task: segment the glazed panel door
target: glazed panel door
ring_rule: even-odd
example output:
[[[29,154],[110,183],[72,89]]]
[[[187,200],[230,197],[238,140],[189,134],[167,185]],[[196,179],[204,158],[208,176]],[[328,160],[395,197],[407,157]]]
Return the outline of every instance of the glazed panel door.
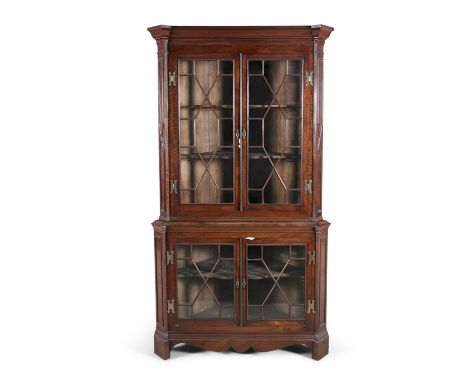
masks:
[[[239,321],[239,299],[238,295],[239,273],[238,240],[225,237],[210,237],[201,239],[192,235],[178,234],[175,238],[171,238],[168,244],[170,260],[169,265],[169,288],[168,299],[171,306],[169,317],[169,323],[178,327],[187,328],[204,325],[207,329],[229,327],[237,325]]]
[[[175,215],[218,215],[239,210],[239,149],[235,134],[238,124],[238,108],[239,96],[238,92],[239,62],[237,55],[192,54],[184,55],[173,55],[169,61],[170,73],[169,79],[170,113],[171,171],[170,178],[171,205]]]
[[[307,54],[302,55],[280,54],[270,55],[257,54],[244,56],[242,86],[243,107],[242,130],[245,138],[243,147],[243,207],[247,210],[286,212],[294,212],[304,215],[311,213],[312,182],[311,132],[312,86],[309,75],[311,71],[311,60]]]
[[[284,327],[300,327],[312,325],[315,312],[314,285],[315,269],[315,255],[313,241],[306,237],[284,238],[274,238],[264,236],[244,240],[242,265],[245,282],[245,290],[242,296],[243,304],[243,319],[247,326],[254,326],[277,325],[279,320]]]

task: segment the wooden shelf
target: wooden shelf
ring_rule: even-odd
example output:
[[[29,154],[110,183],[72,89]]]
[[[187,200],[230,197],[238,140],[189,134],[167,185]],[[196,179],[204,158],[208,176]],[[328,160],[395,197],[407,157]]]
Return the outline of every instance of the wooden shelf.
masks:
[[[263,307],[263,318],[262,320],[261,306],[249,305],[249,307],[258,307],[254,312],[253,308],[248,310],[248,321],[272,320],[279,319],[289,320],[289,306],[285,304],[265,304]],[[295,310],[291,312],[291,320],[304,320],[305,314],[304,305],[296,305],[290,308]]]
[[[217,305],[203,310],[197,313],[192,315],[191,319],[234,319],[234,308],[232,303],[225,303],[220,301],[221,307],[221,317],[219,317],[220,313],[220,307]]]
[[[277,278],[281,275],[281,279],[295,277],[293,278],[304,277],[305,273],[304,268],[294,266],[290,264],[286,267],[285,271],[281,274],[280,272],[274,271],[270,269],[270,272],[266,269],[262,262],[254,260],[248,260],[248,280],[251,281],[268,279]]]
[[[253,160],[260,159],[268,159],[269,156],[272,159],[277,159],[296,160],[300,159],[300,154],[280,153],[276,152],[268,153],[268,156],[264,153],[249,152],[248,157]],[[198,153],[180,154],[181,158],[186,159],[200,159],[200,155],[204,160],[206,159],[210,160],[216,152],[204,152],[202,153]],[[225,150],[217,151],[214,159],[212,160],[221,159],[229,159],[233,158],[233,154],[232,150]]]
[[[233,157],[233,153],[232,149],[228,149],[226,150],[222,150],[215,152],[192,153],[186,154],[180,154],[181,158],[184,159],[191,159],[200,160],[200,156],[205,160],[210,160],[213,156],[215,153],[215,158],[214,156],[213,160],[226,159],[232,159]]]
[[[234,264],[232,259],[220,260],[211,276],[210,273],[217,260],[218,259],[208,259],[195,263],[205,279],[208,275],[212,279],[234,280]],[[250,260],[248,268],[248,280],[251,281],[276,278],[280,276],[280,272],[271,271],[271,274],[260,261]],[[289,264],[286,268],[285,272],[281,273],[281,278],[298,277],[304,277],[305,272],[303,268]],[[191,265],[182,267],[177,269],[177,277],[201,277],[195,266]],[[254,264],[258,262],[260,264]]]
[[[249,159],[255,159],[253,160],[260,159],[268,159],[269,156],[272,159],[277,159],[296,160],[300,159],[300,154],[279,153],[275,152],[273,153],[269,153],[268,156],[265,154],[257,153],[253,153],[249,152],[249,156],[248,154]]]
[[[234,276],[234,259],[228,259],[220,260],[212,274],[210,275],[210,273],[218,259],[209,259],[201,261],[196,264],[201,273],[205,278],[209,276],[214,279],[233,280]],[[196,277],[201,278],[200,274],[191,262],[191,265],[182,267],[177,269],[177,277]]]
[[[285,108],[283,109],[290,108],[299,108],[302,106],[298,105],[261,105],[249,105],[249,108],[255,109],[262,108]]]
[[[185,106],[180,106],[180,109],[188,110],[193,109],[231,109],[234,107],[231,105],[189,105]]]

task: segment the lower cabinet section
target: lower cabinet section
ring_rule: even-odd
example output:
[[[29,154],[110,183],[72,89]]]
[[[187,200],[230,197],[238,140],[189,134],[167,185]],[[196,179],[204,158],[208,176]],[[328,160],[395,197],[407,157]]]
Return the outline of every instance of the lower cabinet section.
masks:
[[[309,346],[317,359],[328,352],[328,339],[324,319],[325,301],[326,274],[321,275],[319,271],[326,268],[326,225],[325,231],[290,233],[260,232],[245,236],[241,233],[201,232],[163,232],[155,253],[166,257],[155,263],[161,267],[157,271],[157,288],[164,288],[163,292],[157,290],[158,305],[158,309],[164,309],[163,320],[158,313],[158,324],[155,336],[155,352],[165,358],[169,357],[169,349],[177,343],[186,343],[212,350],[220,341],[228,348],[251,347],[260,350],[269,350],[295,344],[304,344]],[[316,247],[317,242],[322,244],[318,251]]]

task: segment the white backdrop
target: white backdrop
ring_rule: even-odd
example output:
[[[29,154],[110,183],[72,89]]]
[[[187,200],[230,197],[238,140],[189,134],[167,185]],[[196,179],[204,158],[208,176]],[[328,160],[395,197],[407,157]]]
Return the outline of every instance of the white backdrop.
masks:
[[[137,1],[2,1],[0,10],[0,381],[217,381],[264,380],[363,381],[466,380],[467,306],[467,204],[468,124],[467,109],[468,67],[466,12],[459,1],[294,1],[281,2]],[[224,25],[327,24],[336,28],[325,45],[324,217],[330,221],[328,326],[330,334],[330,354],[318,363],[311,360],[310,355],[283,351],[249,354],[173,351],[171,361],[162,361],[151,353],[155,316],[152,222],[158,215],[156,44],[145,28],[162,23],[172,25]]]

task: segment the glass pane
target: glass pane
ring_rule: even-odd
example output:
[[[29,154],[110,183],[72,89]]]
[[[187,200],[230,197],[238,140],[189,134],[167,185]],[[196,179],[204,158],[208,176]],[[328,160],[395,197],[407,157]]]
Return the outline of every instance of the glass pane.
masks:
[[[301,166],[302,130],[302,60],[248,60],[248,204],[301,204]]]
[[[306,245],[247,245],[248,278],[247,303],[248,307],[247,312],[248,320],[305,320],[305,261]]]
[[[230,244],[178,244],[176,248],[177,270],[177,318],[182,319],[234,319],[234,246]]]
[[[180,190],[179,195],[181,204],[203,204],[234,203],[234,125],[233,121],[234,105],[234,66],[232,60],[179,60],[179,144],[180,166]]]

